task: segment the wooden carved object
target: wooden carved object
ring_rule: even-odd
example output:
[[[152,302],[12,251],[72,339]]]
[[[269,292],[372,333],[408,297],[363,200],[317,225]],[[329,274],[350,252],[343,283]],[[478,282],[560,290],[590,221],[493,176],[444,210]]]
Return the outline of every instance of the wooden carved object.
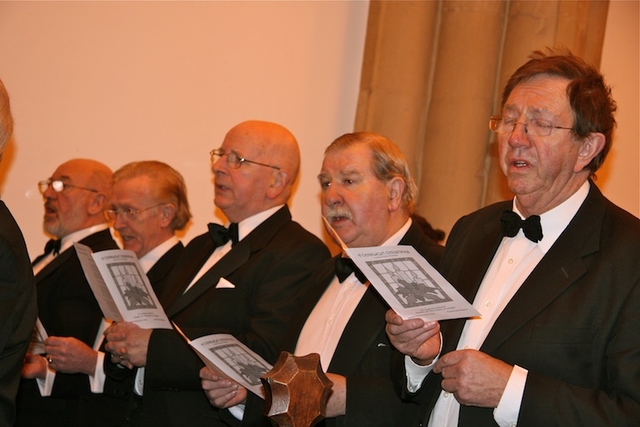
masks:
[[[276,422],[279,427],[312,427],[326,416],[326,403],[333,383],[326,376],[322,370],[319,355],[315,353],[304,356],[295,356],[287,352],[282,352],[278,360],[272,369],[261,377],[265,390],[265,403],[263,411],[264,415]]]

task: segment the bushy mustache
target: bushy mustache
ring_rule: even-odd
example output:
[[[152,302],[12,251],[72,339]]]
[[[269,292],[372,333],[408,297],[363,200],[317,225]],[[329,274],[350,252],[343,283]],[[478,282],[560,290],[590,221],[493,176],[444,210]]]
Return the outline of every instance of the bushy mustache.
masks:
[[[325,217],[330,221],[338,217],[342,217],[348,219],[348,220],[352,220],[352,216],[350,211],[349,210],[342,207],[332,207],[334,208],[329,208],[325,213]]]

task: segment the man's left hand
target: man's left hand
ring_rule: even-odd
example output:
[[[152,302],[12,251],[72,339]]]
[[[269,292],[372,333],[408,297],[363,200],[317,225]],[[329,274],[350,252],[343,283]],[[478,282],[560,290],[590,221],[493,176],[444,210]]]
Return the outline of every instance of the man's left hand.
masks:
[[[509,379],[513,366],[479,351],[475,350],[457,350],[444,355],[434,364],[433,372],[442,374],[443,378],[442,385],[443,390],[453,393],[458,402],[464,405],[494,408],[497,407]]]
[[[62,337],[50,336],[45,341],[45,351],[51,361],[50,364],[51,368],[59,372],[72,374],[75,373],[83,373],[89,375],[94,375],[98,356],[96,351],[83,342],[73,337]]]
[[[122,365],[130,369],[134,367],[146,367],[148,345],[152,331],[151,329],[144,329],[135,324],[127,322],[118,322],[113,324],[105,330],[105,336],[107,343],[105,347],[111,354],[111,361]]]

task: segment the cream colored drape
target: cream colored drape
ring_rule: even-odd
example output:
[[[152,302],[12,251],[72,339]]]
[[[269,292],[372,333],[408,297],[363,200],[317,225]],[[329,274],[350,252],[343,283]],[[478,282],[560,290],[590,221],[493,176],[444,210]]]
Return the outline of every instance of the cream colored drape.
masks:
[[[600,60],[609,1],[450,1],[371,1],[370,7],[362,74],[355,129],[373,131],[387,136],[399,145],[409,160],[419,188],[419,197],[416,211],[426,217],[434,227],[448,231],[459,217],[490,203],[512,197],[504,185],[504,180],[496,161],[495,139],[488,127],[488,116],[498,113],[502,89],[510,74],[525,61],[532,51],[561,45],[598,67]]]

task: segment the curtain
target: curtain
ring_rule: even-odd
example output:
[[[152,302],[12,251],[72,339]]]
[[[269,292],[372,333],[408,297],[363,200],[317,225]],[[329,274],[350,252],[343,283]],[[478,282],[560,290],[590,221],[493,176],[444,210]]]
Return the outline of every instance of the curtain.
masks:
[[[499,113],[503,86],[515,69],[524,63],[531,52],[549,47],[564,47],[598,67],[600,63],[608,6],[608,1],[435,1],[371,1],[369,13],[359,97],[354,128],[379,133],[392,139],[407,156],[419,190],[416,210],[434,226],[448,232],[458,218],[488,204],[513,197],[508,190],[497,162],[496,138],[488,128],[489,115]]]

